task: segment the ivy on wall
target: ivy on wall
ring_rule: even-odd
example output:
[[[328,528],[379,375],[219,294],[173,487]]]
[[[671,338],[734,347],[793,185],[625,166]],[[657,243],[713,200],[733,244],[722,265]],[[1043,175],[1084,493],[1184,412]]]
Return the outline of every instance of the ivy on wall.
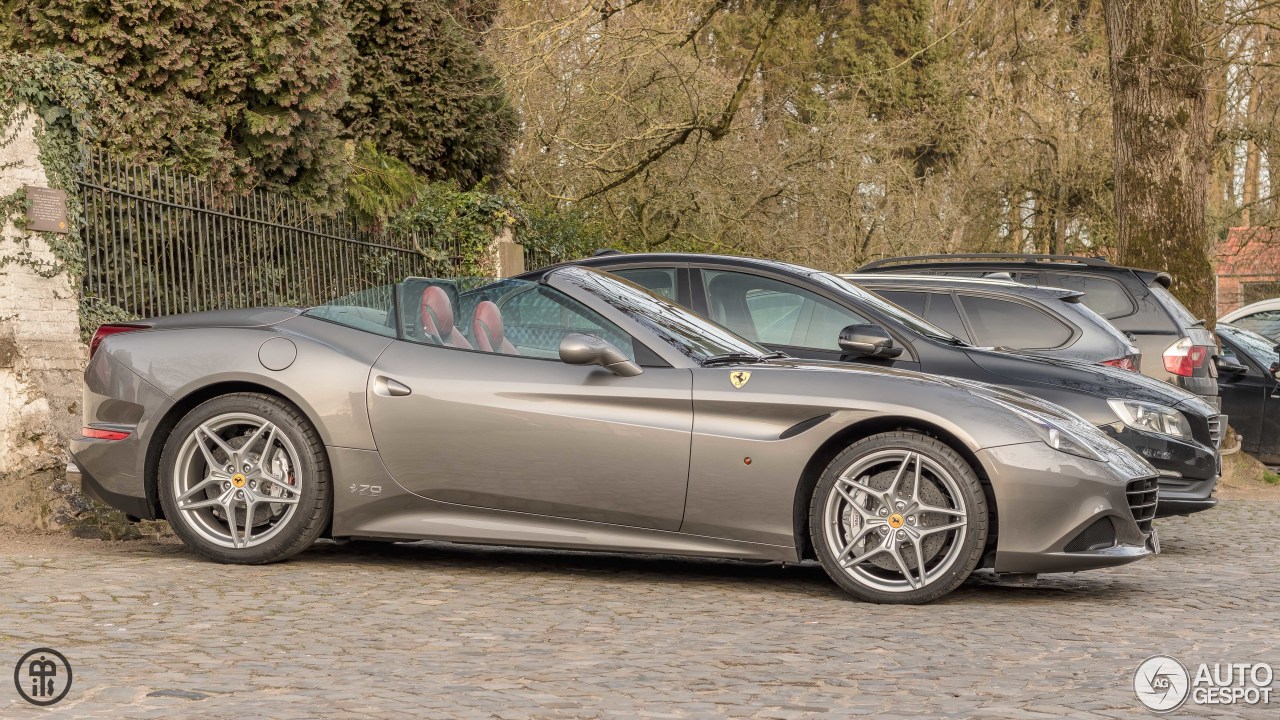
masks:
[[[495,236],[506,227],[517,227],[523,220],[523,215],[517,203],[503,196],[477,190],[463,191],[455,183],[433,183],[425,188],[415,203],[390,221],[388,229],[420,238],[415,249],[441,262],[447,258],[433,256],[452,249],[460,256],[459,274],[481,276],[493,274],[492,260],[487,249]]]
[[[42,163],[50,186],[66,191],[68,199],[68,234],[37,233],[49,246],[57,260],[57,264],[39,263],[23,250],[10,257],[0,257],[0,264],[17,263],[28,265],[47,278],[66,271],[77,282],[85,267],[79,237],[82,205],[77,180],[84,144],[96,138],[102,114],[114,106],[114,100],[103,78],[94,71],[57,53],[47,52],[36,54],[0,54],[0,128],[8,128],[21,118],[18,113],[31,112],[38,118],[35,135]],[[25,194],[20,189],[0,199],[0,215],[22,228],[24,224]],[[15,136],[0,137],[0,147],[12,144]]]

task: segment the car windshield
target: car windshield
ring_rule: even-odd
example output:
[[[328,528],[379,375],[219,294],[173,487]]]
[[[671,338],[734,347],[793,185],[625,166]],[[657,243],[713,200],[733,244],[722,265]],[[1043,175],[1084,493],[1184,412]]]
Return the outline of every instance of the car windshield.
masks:
[[[820,281],[839,292],[853,296],[865,304],[905,326],[912,331],[938,341],[956,345],[969,345],[965,341],[896,305],[858,287],[842,277],[828,273],[817,272],[810,275],[814,279]]]
[[[1265,368],[1280,360],[1280,355],[1275,352],[1275,342],[1263,336],[1251,331],[1225,324],[1219,324],[1216,329],[1223,335],[1247,354],[1257,363]]]
[[[686,356],[703,363],[718,359],[751,360],[778,355],[657,295],[623,278],[580,267],[565,267],[553,271],[559,276],[568,278],[573,283],[629,316]]]

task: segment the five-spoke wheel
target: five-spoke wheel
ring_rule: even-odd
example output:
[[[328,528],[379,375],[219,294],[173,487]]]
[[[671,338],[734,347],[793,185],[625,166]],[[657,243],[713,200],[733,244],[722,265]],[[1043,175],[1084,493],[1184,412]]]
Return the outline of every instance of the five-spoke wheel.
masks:
[[[222,562],[259,563],[283,559],[308,546],[323,529],[330,503],[329,480],[323,448],[314,429],[296,409],[275,397],[253,394],[235,394],[216,398],[195,408],[177,426],[167,442],[161,462],[160,495],[165,514],[179,536],[197,552]]]
[[[915,603],[931,601],[955,588],[970,574],[980,559],[987,532],[987,507],[979,480],[965,461],[947,445],[920,433],[897,432],[872,436],[853,444],[831,462],[817,485],[810,507],[811,538],[824,569],[845,589],[861,599],[885,603]]]

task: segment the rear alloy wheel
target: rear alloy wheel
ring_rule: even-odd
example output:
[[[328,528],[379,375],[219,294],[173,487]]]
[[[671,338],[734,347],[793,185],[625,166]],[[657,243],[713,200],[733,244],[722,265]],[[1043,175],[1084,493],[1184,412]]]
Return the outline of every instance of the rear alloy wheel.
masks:
[[[830,463],[819,480],[810,504],[810,535],[819,560],[832,579],[853,596],[869,602],[911,604],[930,602],[952,591],[966,579],[980,561],[988,530],[988,509],[979,479],[963,458],[943,442],[916,432],[893,432],[868,437],[853,444]]]
[[[277,398],[259,394],[243,393],[218,397],[195,408],[177,425],[165,446],[160,465],[159,492],[163,509],[176,534],[197,553],[219,562],[249,564],[273,562],[290,557],[310,545],[323,530],[331,511],[330,479],[324,448],[316,431],[297,409]]]

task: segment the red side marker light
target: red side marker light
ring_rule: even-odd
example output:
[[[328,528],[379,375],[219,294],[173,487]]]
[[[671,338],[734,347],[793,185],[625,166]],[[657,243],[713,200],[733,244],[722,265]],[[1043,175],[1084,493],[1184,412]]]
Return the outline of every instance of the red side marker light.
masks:
[[[122,440],[128,438],[131,433],[125,432],[88,427],[84,427],[81,432],[82,436],[89,439],[94,439],[114,441]]]

